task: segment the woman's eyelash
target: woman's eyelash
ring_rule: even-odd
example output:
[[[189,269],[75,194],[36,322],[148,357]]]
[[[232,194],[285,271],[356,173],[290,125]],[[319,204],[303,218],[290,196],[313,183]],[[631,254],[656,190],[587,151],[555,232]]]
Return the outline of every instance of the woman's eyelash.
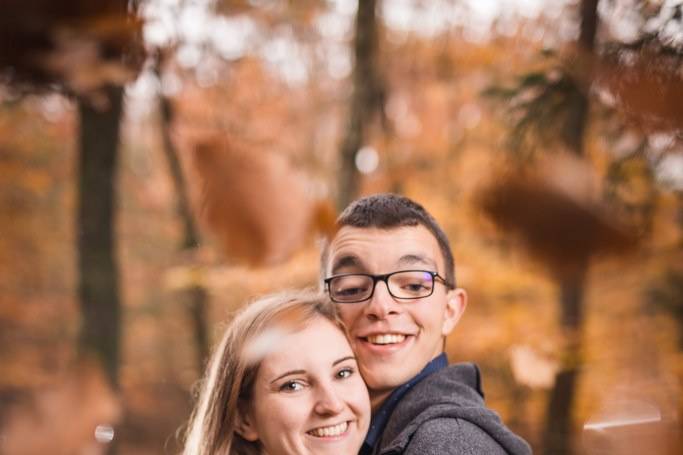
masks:
[[[282,384],[279,389],[281,391],[288,392],[292,392],[300,390],[304,387],[302,383],[300,381],[296,380],[291,380]]]
[[[280,385],[278,389],[283,392],[294,392],[302,390],[306,385],[302,380],[297,379],[293,379],[285,382]],[[335,375],[338,379],[345,379],[350,377],[356,373],[356,368],[349,366],[340,368]]]
[[[347,378],[354,374],[355,373],[355,369],[351,367],[344,367],[337,372],[337,376],[341,378]]]

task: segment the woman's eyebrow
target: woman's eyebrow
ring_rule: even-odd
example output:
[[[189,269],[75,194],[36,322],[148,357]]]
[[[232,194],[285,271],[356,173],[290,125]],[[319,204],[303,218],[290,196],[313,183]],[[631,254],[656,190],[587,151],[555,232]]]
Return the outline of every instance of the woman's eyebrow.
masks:
[[[356,357],[354,356],[347,356],[334,361],[332,365],[335,366],[338,364],[348,360],[352,360],[356,361]]]
[[[291,375],[305,374],[307,372],[304,370],[292,370],[284,373],[271,381],[270,384],[272,384],[285,377]]]

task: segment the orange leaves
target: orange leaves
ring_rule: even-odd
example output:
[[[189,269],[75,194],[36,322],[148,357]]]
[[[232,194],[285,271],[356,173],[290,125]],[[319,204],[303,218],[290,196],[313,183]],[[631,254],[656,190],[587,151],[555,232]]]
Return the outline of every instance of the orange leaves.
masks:
[[[285,259],[301,246],[313,225],[326,230],[331,218],[324,204],[316,204],[308,193],[303,179],[282,156],[271,153],[256,153],[240,150],[219,139],[200,142],[195,148],[193,158],[201,183],[201,216],[219,242],[229,259],[255,265],[276,263]]]
[[[683,126],[683,78],[681,74],[681,57],[645,46],[637,51],[625,50],[603,59],[598,66],[597,80],[601,87],[607,91],[615,104],[626,118],[647,131],[666,130],[681,130]]]

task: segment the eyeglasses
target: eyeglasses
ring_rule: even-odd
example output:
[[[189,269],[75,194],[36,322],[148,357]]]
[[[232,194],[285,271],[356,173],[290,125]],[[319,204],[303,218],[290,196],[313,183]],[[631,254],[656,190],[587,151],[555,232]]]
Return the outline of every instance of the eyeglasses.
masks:
[[[364,301],[372,298],[377,282],[382,281],[386,284],[389,294],[396,299],[405,300],[424,298],[433,294],[435,282],[439,281],[450,289],[455,287],[436,272],[423,270],[403,270],[381,275],[363,274],[346,274],[329,277],[323,281],[332,301],[339,303],[355,303]]]

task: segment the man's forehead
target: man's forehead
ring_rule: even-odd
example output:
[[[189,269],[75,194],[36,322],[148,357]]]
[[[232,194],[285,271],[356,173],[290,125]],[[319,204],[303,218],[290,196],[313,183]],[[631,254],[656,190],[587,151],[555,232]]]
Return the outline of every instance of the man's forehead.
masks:
[[[329,244],[327,268],[330,271],[346,268],[369,270],[380,266],[384,268],[394,268],[402,266],[421,265],[434,268],[441,263],[440,252],[437,241],[430,232],[422,226],[403,226],[389,229],[371,228],[362,228],[345,226],[340,229]]]

